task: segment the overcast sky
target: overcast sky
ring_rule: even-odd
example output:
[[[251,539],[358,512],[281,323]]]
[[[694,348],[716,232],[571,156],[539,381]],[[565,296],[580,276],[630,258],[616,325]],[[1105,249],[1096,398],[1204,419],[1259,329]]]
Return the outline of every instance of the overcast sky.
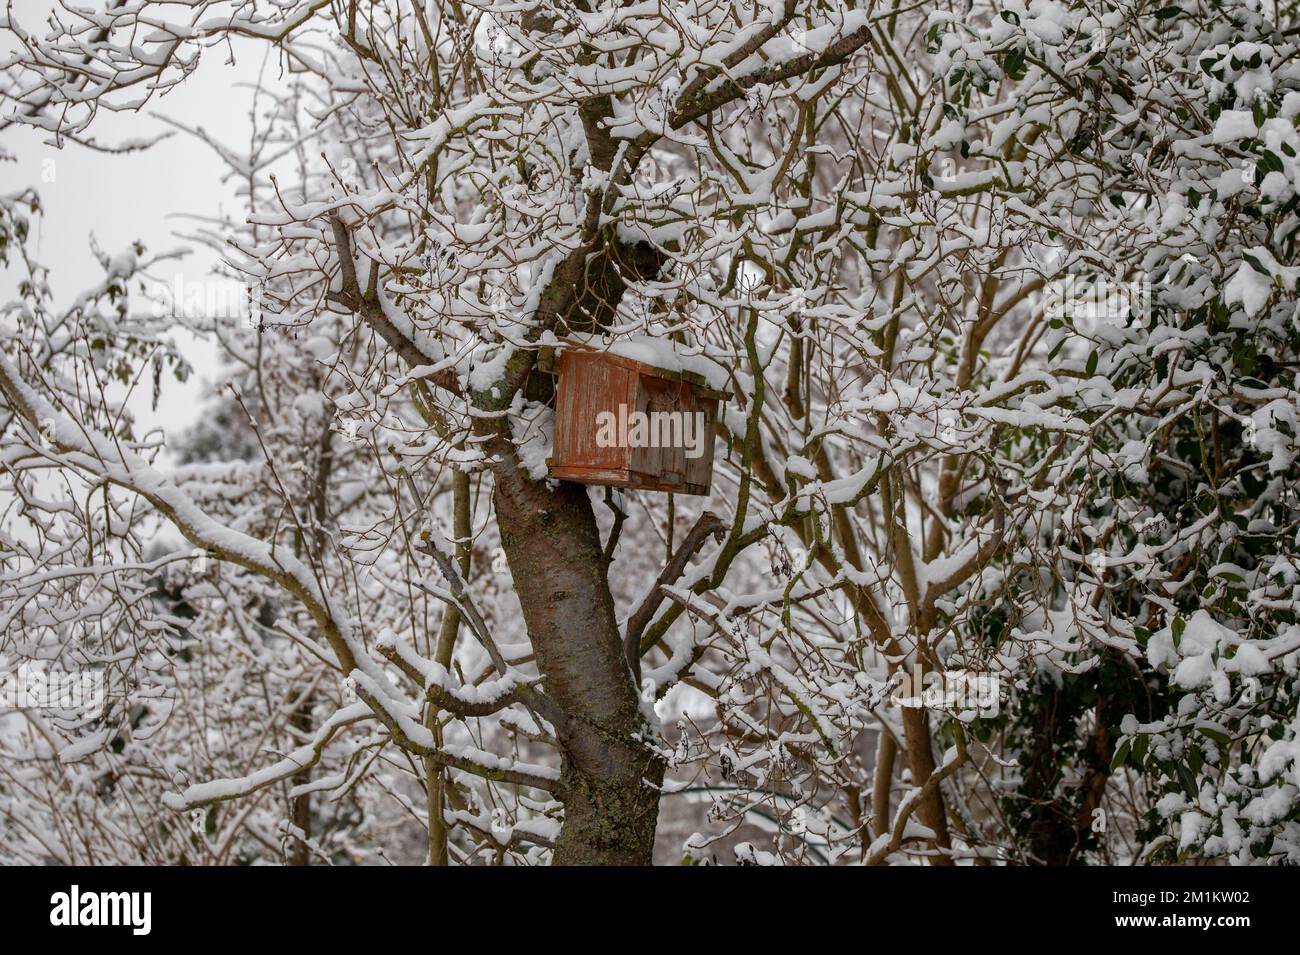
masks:
[[[91,235],[110,256],[141,240],[150,253],[192,244],[177,237],[194,226],[188,215],[212,216],[223,209],[241,220],[247,212],[234,197],[233,184],[221,181],[225,170],[212,151],[189,135],[177,134],[146,151],[114,156],[69,143],[56,149],[47,133],[11,126],[0,139],[0,151],[13,158],[0,164],[0,193],[9,194],[28,187],[37,188],[45,211],[34,231],[38,259],[51,270],[51,287],[60,306],[104,276],[91,251]],[[157,135],[169,129],[160,117],[170,117],[191,126],[200,126],[229,144],[246,141],[251,126],[248,111],[252,96],[249,86],[260,75],[265,47],[250,45],[234,48],[235,64],[227,63],[229,52],[225,46],[205,50],[195,75],[137,113],[101,113],[90,132],[98,142],[110,144]],[[205,384],[216,378],[215,349],[186,335],[179,343],[195,367],[196,375],[188,384],[167,384],[157,412],[151,411],[148,388],[130,404],[143,428],[162,424],[171,434],[195,420]],[[166,284],[210,282],[217,257],[208,249],[196,248],[189,257],[152,273]],[[15,17],[28,29],[36,28],[38,8],[51,6],[49,0],[24,0]],[[5,301],[15,297],[14,271],[5,272]]]

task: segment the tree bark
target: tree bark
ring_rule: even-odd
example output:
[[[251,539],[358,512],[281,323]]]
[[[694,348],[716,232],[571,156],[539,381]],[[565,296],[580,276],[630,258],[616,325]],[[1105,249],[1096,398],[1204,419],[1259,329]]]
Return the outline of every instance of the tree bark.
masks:
[[[291,822],[300,831],[300,835],[294,838],[288,861],[291,866],[307,866],[311,864],[311,852],[307,840],[311,838],[312,830],[311,794],[302,794],[292,799],[290,804]],[[290,717],[290,724],[301,734],[302,738],[309,738],[312,730],[311,708],[312,704],[312,697],[309,693]],[[306,770],[291,777],[292,786],[302,786],[310,782],[311,776],[310,770]]]
[[[871,831],[873,838],[889,833],[892,820],[890,813],[891,791],[897,748],[896,740],[883,726],[880,730],[876,753],[872,792],[872,818]]]
[[[448,832],[444,817],[447,778],[446,771],[427,756],[424,760],[426,780],[427,814],[429,840],[429,865],[445,867],[448,863]],[[456,539],[455,550],[458,571],[465,580],[469,577],[471,554],[470,539],[472,533],[469,474],[456,469],[452,476],[453,514],[453,533]],[[449,605],[445,610],[434,650],[434,660],[445,669],[450,669],[461,622],[461,612]],[[428,703],[426,710],[426,724],[440,747],[443,743],[438,707]]]
[[[927,711],[919,707],[904,707],[902,711],[904,738],[913,786],[920,786],[935,772],[936,766],[932,751],[931,736]],[[946,811],[940,789],[936,787],[921,802],[917,810],[922,823],[935,833],[934,846],[940,850],[949,848],[951,844],[948,831]],[[930,859],[932,865],[947,866],[953,864],[951,859],[941,851]]]
[[[514,462],[500,462],[495,470],[494,503],[504,548],[546,692],[565,714],[565,725],[555,727],[562,752],[561,778],[565,817],[552,859],[556,865],[651,864],[664,762],[648,742],[648,729],[639,709],[637,689],[625,659],[594,513],[585,486],[560,481],[554,490],[529,478]]]

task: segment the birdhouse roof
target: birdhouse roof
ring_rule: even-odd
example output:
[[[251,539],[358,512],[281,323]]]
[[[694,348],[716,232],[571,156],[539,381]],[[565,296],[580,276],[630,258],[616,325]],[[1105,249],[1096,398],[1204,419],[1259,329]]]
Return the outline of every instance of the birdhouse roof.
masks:
[[[641,335],[608,340],[598,335],[590,336],[576,336],[561,343],[558,349],[601,353],[618,364],[634,368],[641,373],[667,379],[688,381],[717,398],[727,398],[730,393],[728,375],[723,367],[702,354],[687,354],[677,350],[677,344],[667,339]]]

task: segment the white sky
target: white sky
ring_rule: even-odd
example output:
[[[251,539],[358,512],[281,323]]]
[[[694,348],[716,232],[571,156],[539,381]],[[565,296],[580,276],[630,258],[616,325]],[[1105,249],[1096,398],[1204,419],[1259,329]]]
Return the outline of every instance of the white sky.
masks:
[[[51,270],[51,284],[58,306],[68,303],[84,288],[103,279],[90,247],[91,234],[109,256],[125,250],[138,239],[149,254],[186,245],[194,249],[190,256],[150,273],[167,285],[212,282],[216,254],[177,237],[194,226],[186,215],[212,216],[224,208],[241,220],[247,212],[234,197],[233,185],[221,180],[226,170],[211,150],[192,137],[180,133],[147,151],[113,156],[69,143],[57,150],[46,133],[12,126],[0,136],[0,149],[16,158],[0,164],[0,193],[9,194],[32,186],[39,192],[44,211],[34,233],[36,259]],[[259,76],[265,47],[250,45],[235,48],[235,64],[228,65],[229,51],[225,46],[206,49],[195,73],[179,86],[135,113],[101,113],[89,131],[97,142],[110,144],[153,136],[169,128],[157,117],[168,116],[190,126],[200,126],[227,144],[246,141],[250,127],[248,108],[253,94],[247,85]],[[199,400],[218,373],[215,348],[180,331],[177,339],[195,369],[188,383],[166,382],[157,413],[151,411],[149,387],[130,402],[139,423],[137,435],[160,425],[172,435],[197,419]],[[36,26],[39,8],[52,6],[49,0],[25,0],[16,17],[28,30]],[[0,273],[5,283],[1,299],[15,298],[14,272]]]

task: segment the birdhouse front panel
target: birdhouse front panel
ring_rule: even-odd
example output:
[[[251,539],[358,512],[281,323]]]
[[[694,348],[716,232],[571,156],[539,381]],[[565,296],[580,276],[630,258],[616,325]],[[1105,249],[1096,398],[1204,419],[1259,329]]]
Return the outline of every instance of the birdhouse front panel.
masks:
[[[616,363],[601,361],[598,353],[564,351],[560,356],[558,366],[559,376],[551,475],[575,481],[581,478],[558,473],[556,469],[576,469],[594,474],[608,472],[612,478],[629,466],[627,449],[613,445],[603,446],[597,442],[597,427],[582,427],[584,422],[595,422],[601,414],[635,401],[638,375],[635,370]]]
[[[588,484],[627,487],[691,494],[707,494],[711,483],[717,403],[721,393],[708,388],[691,373],[662,368],[619,355],[581,347],[569,347],[559,353],[555,429],[550,474],[555,478]]]

